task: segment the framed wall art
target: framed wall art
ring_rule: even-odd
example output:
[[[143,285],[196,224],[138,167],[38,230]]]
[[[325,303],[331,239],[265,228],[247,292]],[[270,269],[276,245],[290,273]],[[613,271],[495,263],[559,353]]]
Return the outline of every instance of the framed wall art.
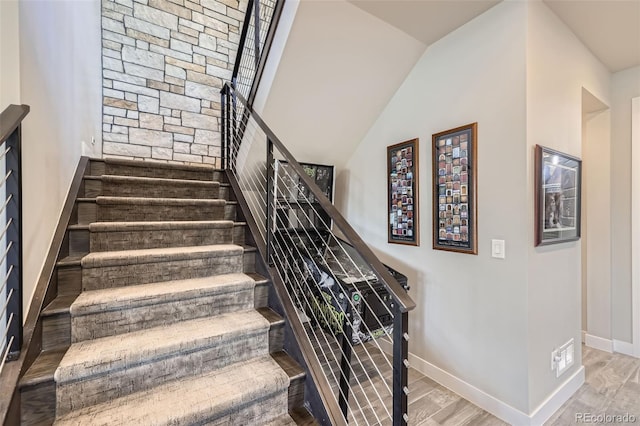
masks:
[[[477,122],[432,135],[433,202],[433,249],[473,254],[477,254],[477,155]]]
[[[419,242],[418,187],[418,139],[413,139],[387,147],[388,193],[388,242],[418,246]]]
[[[536,144],[535,157],[536,235],[536,246],[579,240],[580,236],[581,206],[581,159]]]

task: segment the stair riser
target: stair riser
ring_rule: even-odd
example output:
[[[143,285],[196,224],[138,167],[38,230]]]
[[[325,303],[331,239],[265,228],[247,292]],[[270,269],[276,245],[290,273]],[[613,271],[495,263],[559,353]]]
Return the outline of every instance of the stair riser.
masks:
[[[218,185],[213,184],[204,186],[200,185],[152,183],[144,182],[121,183],[119,182],[90,179],[85,181],[85,197],[110,196],[133,197],[164,198],[208,199],[215,199],[219,198],[219,192]]]
[[[185,179],[209,181],[213,180],[222,182],[226,180],[226,176],[223,172],[217,171],[181,170],[177,169],[151,167],[142,167],[129,165],[106,163],[99,161],[95,161],[91,163],[91,169],[90,174],[96,176],[105,174],[112,175],[145,177],[162,178]]]
[[[199,278],[218,274],[237,273],[242,272],[243,264],[243,255],[230,255],[228,256],[219,256],[197,259],[180,260],[117,266],[109,266],[93,268],[82,268],[82,280],[83,290],[91,290],[150,283],[193,278]]]
[[[256,272],[255,267],[255,260],[256,252],[254,251],[248,251],[244,253],[244,267],[243,272],[246,273],[254,273]]]
[[[272,325],[269,331],[269,349],[270,353],[274,353],[283,350],[284,340],[284,323],[279,323],[281,324],[276,324]]]
[[[252,404],[242,408],[238,411],[226,414],[222,417],[214,418],[209,418],[206,422],[207,426],[249,425],[257,425],[264,424],[286,414],[281,407],[286,407],[287,401],[287,396],[286,392],[279,392],[275,394],[259,401],[252,402]],[[196,419],[194,419],[188,424],[194,424]],[[203,424],[199,422],[196,424]]]
[[[224,206],[171,206],[149,205],[97,205],[96,217],[97,221],[105,222],[122,221],[174,221],[197,220],[217,220],[226,219],[227,213]]]
[[[233,229],[233,244],[242,245],[246,243],[245,231],[246,233],[246,225],[236,225]]]
[[[219,191],[219,195],[217,196],[221,199],[230,200],[230,188],[227,186],[220,186]]]
[[[111,251],[141,249],[198,246],[220,244],[229,244],[234,243],[233,238],[233,228],[191,229],[161,230],[123,231],[109,232],[91,232],[90,245],[91,252]]]
[[[86,225],[98,221],[106,222],[123,221],[177,221],[200,220],[220,220],[224,219],[235,220],[235,205],[219,206],[169,206],[147,205],[122,205],[118,204],[110,205],[102,205],[98,206],[95,202],[89,201],[78,202],[78,224]]]
[[[78,409],[151,388],[169,381],[209,372],[226,366],[234,362],[240,362],[268,354],[268,336],[263,330],[258,333],[230,339],[224,339],[210,344],[206,347],[196,348],[190,353],[183,352],[173,357],[166,357],[153,361],[146,362],[126,370],[110,371],[106,374],[81,379],[73,382],[63,383],[57,383],[56,391],[57,399],[57,416],[63,415],[74,409]]]
[[[304,406],[304,399],[305,375],[291,380],[288,390],[288,406],[289,410],[300,407]]]
[[[75,255],[82,254],[89,252],[89,231],[85,229],[80,230],[69,230],[68,237],[69,235],[69,255],[71,256]]]
[[[236,204],[227,204],[224,209],[224,219],[227,220],[231,220],[235,221],[237,219],[236,210]],[[214,219],[210,219],[208,220],[212,220]]]
[[[21,395],[20,399],[21,409],[21,413],[20,426],[50,425],[54,422],[56,405],[55,394],[55,384],[52,379],[51,381],[21,389]]]
[[[72,341],[75,342],[120,334],[160,326],[173,324],[177,322],[227,313],[247,310],[253,308],[253,290],[248,289],[231,293],[212,295],[201,294],[197,299],[185,299],[109,312],[104,312],[72,317]]]
[[[42,322],[43,331],[42,334],[42,350],[48,350],[62,347],[69,346],[71,342],[71,316],[67,313],[66,313],[43,317]]]
[[[76,266],[71,266],[59,267],[57,270],[57,291],[58,295],[80,294],[82,287],[82,271],[80,265]]]
[[[260,284],[256,284],[254,292],[254,308],[259,308],[268,306],[269,285],[266,283],[262,283]]]

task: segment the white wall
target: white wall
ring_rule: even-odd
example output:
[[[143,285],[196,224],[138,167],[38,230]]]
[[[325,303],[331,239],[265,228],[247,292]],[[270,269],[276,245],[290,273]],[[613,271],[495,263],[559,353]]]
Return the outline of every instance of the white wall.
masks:
[[[613,244],[612,249],[612,309],[613,315],[612,322],[614,339],[626,342],[632,342],[631,279],[631,128],[631,99],[640,95],[640,66],[613,74],[611,81],[611,108],[612,112],[611,133],[612,149],[611,153],[612,163],[611,193],[613,206],[611,223]]]
[[[100,156],[101,109],[100,4],[98,0],[84,1],[63,0],[54,2],[25,0],[20,2],[20,45],[21,101],[31,106],[31,112],[23,128],[23,161],[24,197],[23,201],[24,239],[24,302],[25,312],[28,307],[57,223],[72,178],[83,150],[88,154]],[[96,146],[90,146],[91,137],[96,137]],[[83,141],[89,143],[83,149]]]
[[[349,197],[342,209],[356,229],[374,249],[384,262],[408,275],[417,308],[410,313],[410,352],[477,388],[523,412],[528,412],[527,364],[527,231],[530,225],[527,214],[526,169],[525,87],[526,4],[518,2],[503,2],[429,47],[352,155],[346,166],[349,176],[337,192],[348,193]],[[478,235],[479,247],[477,256],[431,250],[431,134],[478,121]],[[421,247],[413,247],[388,244],[386,233],[387,213],[386,146],[416,137],[420,139],[420,170]],[[506,260],[490,258],[490,241],[493,237],[506,240]]]
[[[610,132],[610,109],[588,114],[583,118],[584,122],[582,138],[583,181],[582,224],[582,232],[583,244],[586,244],[586,251],[582,258],[582,278],[586,284],[586,297],[587,301],[586,312],[586,328],[582,328],[588,335],[607,340],[611,346],[611,208],[612,207],[610,188],[611,183]]]
[[[6,108],[9,104],[20,104],[20,99],[19,51],[18,6],[18,0],[4,0],[0,2],[0,112]]]
[[[300,1],[262,116],[267,123],[300,161],[334,164],[339,168],[343,166],[372,123],[411,69],[425,48],[423,44],[344,0],[330,1]]]
[[[609,105],[609,72],[579,41],[573,33],[541,2],[528,2],[527,75],[527,136],[526,159],[527,181],[523,186],[526,206],[527,222],[524,230],[528,236],[527,302],[529,315],[528,337],[529,395],[529,409],[534,410],[569,377],[581,367],[579,361],[560,378],[556,378],[550,367],[550,355],[552,350],[572,338],[580,343],[581,315],[581,242],[574,242],[534,248],[534,146],[539,144],[580,157],[582,152],[582,89],[584,88],[605,104]],[[581,346],[576,344],[575,360],[581,360]]]

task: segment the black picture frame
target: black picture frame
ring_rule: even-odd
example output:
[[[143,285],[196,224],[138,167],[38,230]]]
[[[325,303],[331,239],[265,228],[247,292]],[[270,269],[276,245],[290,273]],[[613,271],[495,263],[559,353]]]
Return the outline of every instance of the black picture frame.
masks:
[[[535,246],[554,244],[579,240],[581,235],[581,170],[582,162],[580,158],[549,148],[536,144],[535,151],[535,204],[536,216],[535,233],[536,237]]]
[[[388,213],[388,242],[408,245],[419,246],[419,196],[418,185],[419,173],[418,152],[419,140],[416,138],[387,147],[387,161],[388,195],[387,199]]]
[[[432,135],[432,156],[433,228],[433,249],[477,255],[477,123],[473,123],[437,133]]]

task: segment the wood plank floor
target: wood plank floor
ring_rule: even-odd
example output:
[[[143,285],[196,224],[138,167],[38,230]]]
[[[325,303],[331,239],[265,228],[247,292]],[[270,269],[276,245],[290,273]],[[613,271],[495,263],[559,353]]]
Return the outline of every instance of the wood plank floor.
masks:
[[[622,416],[626,414],[635,416],[635,423],[640,423],[640,359],[620,354],[612,354],[583,346],[583,362],[586,372],[585,384],[549,419],[545,426],[562,426],[579,423],[577,416],[588,413],[595,416]],[[622,424],[622,422],[609,422],[608,424]]]
[[[586,383],[546,422],[544,426],[562,426],[578,424],[576,416],[580,413],[589,413],[595,415],[633,415],[640,424],[640,360],[620,354],[611,354],[583,346],[583,362],[586,372]],[[412,368],[409,371],[409,424],[413,426],[498,426],[509,425]],[[385,355],[370,342],[355,347],[352,363],[351,385],[354,390],[350,395],[349,424],[358,425],[387,425],[391,423],[388,415],[391,411],[392,399],[387,389],[391,382],[392,368],[384,362]],[[323,364],[335,394],[339,392],[337,384],[339,369],[334,357],[334,362]],[[337,345],[330,345],[333,353],[339,356],[340,352]],[[329,354],[328,345],[322,344],[324,353]]]

